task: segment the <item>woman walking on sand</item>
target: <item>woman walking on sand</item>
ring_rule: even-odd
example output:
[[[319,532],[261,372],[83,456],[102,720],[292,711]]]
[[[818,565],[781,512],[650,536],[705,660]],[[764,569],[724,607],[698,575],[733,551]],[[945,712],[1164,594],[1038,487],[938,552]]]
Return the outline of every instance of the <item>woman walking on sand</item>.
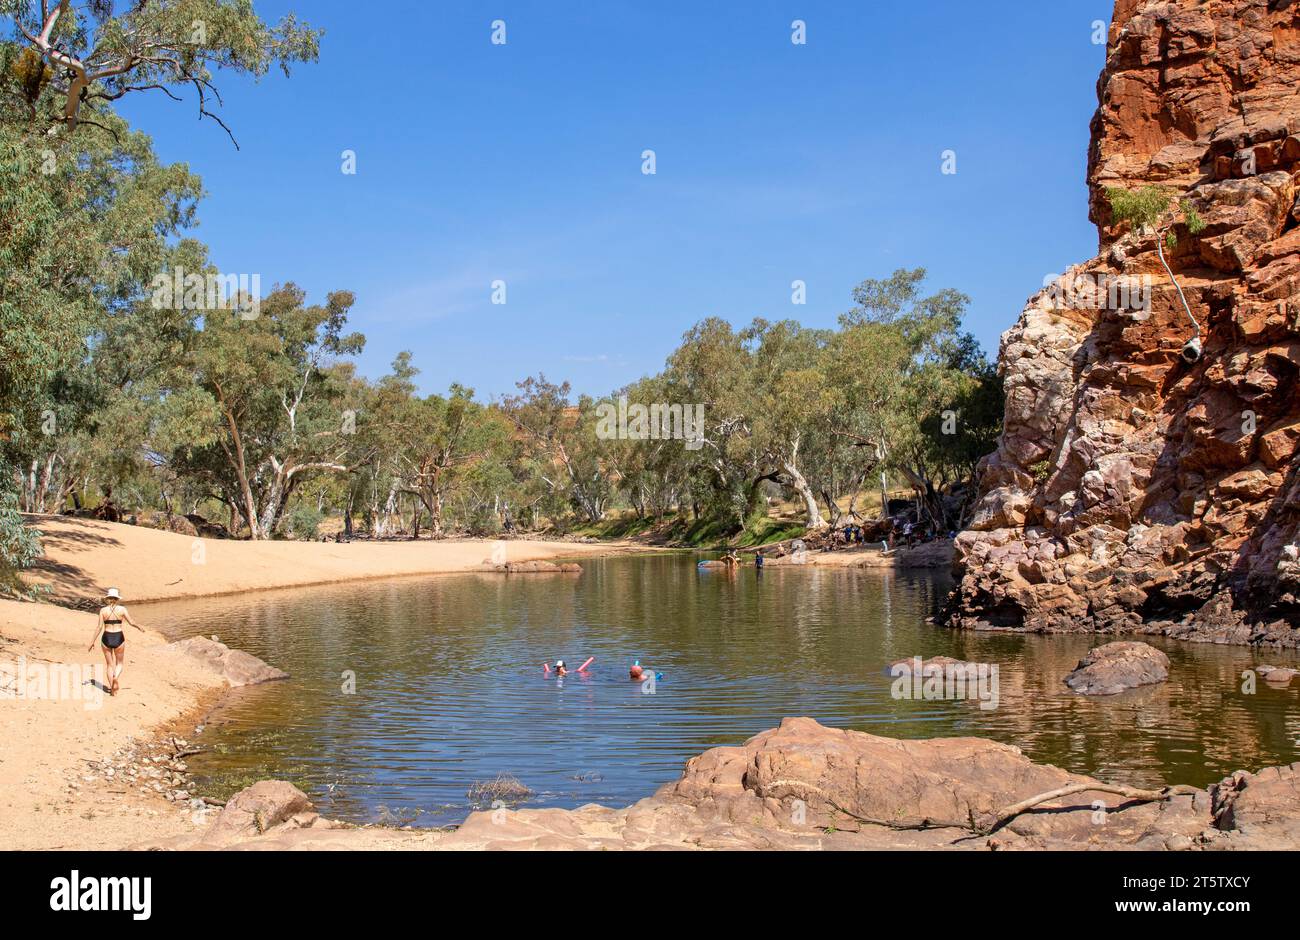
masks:
[[[106,605],[99,612],[96,631],[88,650],[93,650],[96,639],[100,639],[102,634],[102,651],[104,655],[108,676],[111,680],[109,689],[110,695],[116,695],[119,689],[118,680],[123,670],[125,657],[125,634],[122,628],[123,621],[143,632],[143,628],[132,620],[126,608],[120,604],[121,598],[118,589],[110,588],[106,594]]]

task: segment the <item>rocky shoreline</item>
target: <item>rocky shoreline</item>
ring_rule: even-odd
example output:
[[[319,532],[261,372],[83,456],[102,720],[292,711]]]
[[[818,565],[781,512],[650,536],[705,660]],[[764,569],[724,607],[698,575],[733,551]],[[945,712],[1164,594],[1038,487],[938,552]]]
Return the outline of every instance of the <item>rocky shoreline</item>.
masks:
[[[1041,850],[1116,849],[1206,851],[1300,849],[1300,763],[1234,774],[1207,788],[1172,786],[1150,791],[1118,786],[1031,761],[1016,747],[976,738],[902,740],[824,727],[810,718],[791,718],[737,747],[716,747],[688,761],[681,779],[623,810],[590,805],[571,810],[500,808],[471,814],[455,831],[355,827],[319,817],[306,795],[285,781],[263,781],[235,795],[210,824],[192,834],[138,844],[133,848],[175,850],[630,850]]]

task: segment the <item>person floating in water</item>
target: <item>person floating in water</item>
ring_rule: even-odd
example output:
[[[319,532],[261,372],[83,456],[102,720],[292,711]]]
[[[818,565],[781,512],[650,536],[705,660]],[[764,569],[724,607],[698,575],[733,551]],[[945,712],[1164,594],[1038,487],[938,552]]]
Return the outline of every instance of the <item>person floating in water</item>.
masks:
[[[562,678],[570,673],[562,659],[556,661],[554,665],[554,671],[557,678]],[[585,674],[587,669],[594,660],[594,655],[584,662],[576,671],[581,674]],[[549,677],[553,667],[548,663],[544,663],[543,666],[545,675]]]
[[[120,604],[121,596],[117,588],[110,588],[106,593],[106,605],[99,612],[95,633],[87,652],[93,650],[96,640],[102,638],[102,651],[105,659],[110,695],[116,695],[119,690],[119,679],[124,668],[125,654],[125,635],[122,625],[124,621],[142,632],[144,628],[134,622],[125,607]]]

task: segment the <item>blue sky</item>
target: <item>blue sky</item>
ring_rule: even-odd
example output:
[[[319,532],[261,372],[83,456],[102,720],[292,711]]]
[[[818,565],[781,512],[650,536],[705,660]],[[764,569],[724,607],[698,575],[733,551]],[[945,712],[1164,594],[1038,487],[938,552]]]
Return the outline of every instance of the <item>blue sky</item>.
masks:
[[[195,107],[158,96],[127,99],[126,116],[153,136],[162,158],[189,162],[208,190],[196,231],[222,270],[299,283],[314,300],[342,287],[358,294],[351,324],[369,337],[361,371],[378,378],[401,349],[412,349],[427,393],[459,380],[489,399],[539,370],[584,392],[604,393],[659,369],[686,329],[708,315],[746,324],[754,315],[828,327],[849,305],[852,286],[902,267],[926,267],[933,287],[958,287],[973,298],[968,324],[990,353],[1044,277],[1095,254],[1095,229],[1087,222],[1085,163],[1103,46],[1093,43],[1093,22],[1110,18],[1109,0],[1004,3],[763,0],[693,3],[680,0],[509,0],[368,4],[347,0],[262,1],[258,12],[275,20],[288,8],[325,31],[320,62],[255,83],[224,78],[222,115],[242,145],[237,152],[216,123],[195,121]],[[791,281],[807,282],[807,305],[791,304]],[[505,20],[507,45],[491,44],[491,22]],[[807,45],[789,40],[795,18],[807,22]],[[507,304],[491,303],[491,283],[506,281]],[[357,174],[341,173],[343,150],[356,152]],[[943,151],[956,151],[957,174],[941,173]],[[645,149],[656,152],[657,174],[640,172]]]

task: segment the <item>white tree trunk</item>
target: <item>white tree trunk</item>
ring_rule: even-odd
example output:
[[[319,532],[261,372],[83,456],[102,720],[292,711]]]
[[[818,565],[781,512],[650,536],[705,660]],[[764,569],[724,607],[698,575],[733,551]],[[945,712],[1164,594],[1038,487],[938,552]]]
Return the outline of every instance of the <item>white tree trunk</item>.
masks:
[[[819,529],[825,527],[826,523],[821,514],[815,495],[804,477],[792,461],[783,461],[783,470],[790,479],[793,487],[799,494],[805,503],[808,529]]]

